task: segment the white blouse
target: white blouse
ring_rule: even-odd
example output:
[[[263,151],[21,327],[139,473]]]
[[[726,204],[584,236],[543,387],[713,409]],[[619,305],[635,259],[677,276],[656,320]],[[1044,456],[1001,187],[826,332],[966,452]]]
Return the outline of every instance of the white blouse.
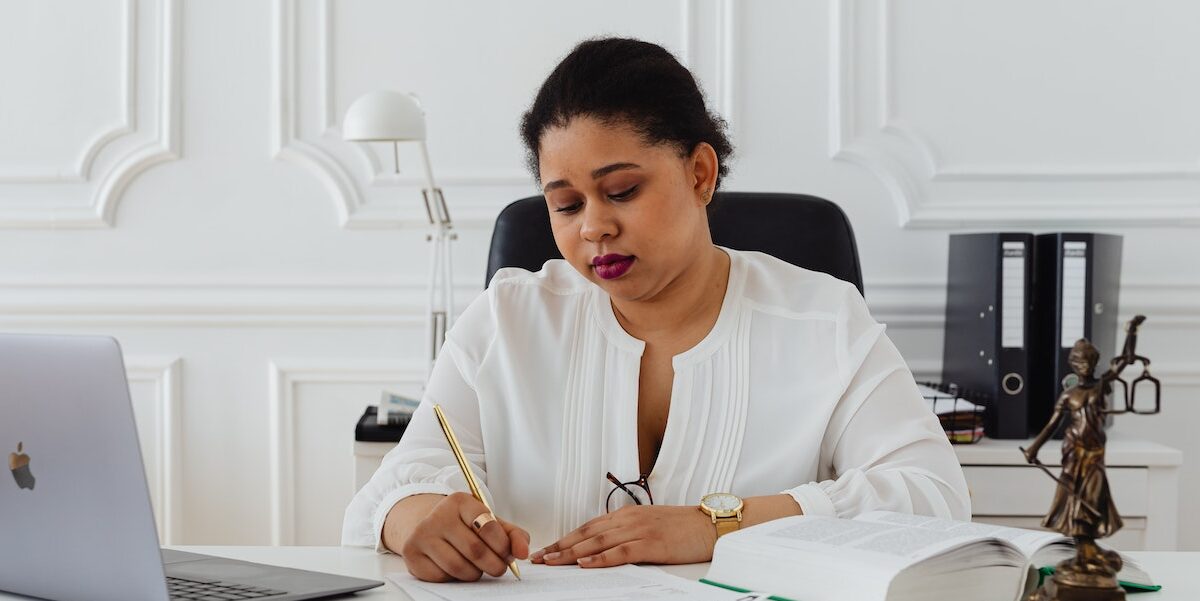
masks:
[[[704,494],[727,491],[742,497],[790,493],[805,514],[850,517],[877,508],[969,520],[970,504],[963,473],[937,419],[921,397],[906,364],[853,285],[763,254],[722,248],[732,257],[728,285],[715,326],[698,345],[675,357],[669,413],[661,449],[647,482],[657,505],[696,505]],[[382,547],[380,537],[385,516],[398,500],[418,493],[469,491],[433,414],[431,405],[440,402],[497,515],[530,531],[533,548],[544,547],[606,510],[605,500],[613,486],[604,475],[609,471],[625,482],[639,477],[637,422],[640,358],[645,344],[619,326],[606,293],[562,260],[551,260],[535,273],[513,267],[498,271],[488,289],[468,307],[450,331],[419,406],[402,439],[346,508],[342,544]],[[632,503],[627,494],[618,494],[613,502]]]

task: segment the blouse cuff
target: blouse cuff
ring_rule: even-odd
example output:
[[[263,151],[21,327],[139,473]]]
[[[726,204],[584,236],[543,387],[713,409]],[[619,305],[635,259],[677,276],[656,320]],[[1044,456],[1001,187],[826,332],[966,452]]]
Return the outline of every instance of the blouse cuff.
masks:
[[[799,505],[804,515],[837,517],[837,513],[831,499],[818,483],[814,482],[781,492],[784,494],[790,494]]]
[[[407,497],[419,494],[435,494],[450,495],[457,490],[443,483],[429,482],[427,483],[414,483],[399,487],[383,497],[376,509],[373,519],[373,529],[375,536],[375,549],[377,553],[389,553],[390,551],[383,545],[382,534],[384,523],[389,512],[397,503]]]

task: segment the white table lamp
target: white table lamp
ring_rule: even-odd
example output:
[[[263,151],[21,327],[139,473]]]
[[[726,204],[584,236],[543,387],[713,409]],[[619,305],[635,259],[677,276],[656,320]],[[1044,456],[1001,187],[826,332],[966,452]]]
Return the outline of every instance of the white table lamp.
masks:
[[[367,142],[392,141],[395,173],[399,173],[399,142],[415,142],[419,148],[425,181],[422,192],[430,226],[427,240],[433,243],[428,275],[428,321],[427,326],[428,358],[427,373],[432,367],[454,315],[450,242],[457,237],[452,231],[452,223],[442,191],[435,184],[426,146],[425,115],[417,99],[408,94],[385,90],[368,93],[358,98],[347,110],[343,123],[343,136],[345,140]],[[387,419],[381,406],[380,421]]]

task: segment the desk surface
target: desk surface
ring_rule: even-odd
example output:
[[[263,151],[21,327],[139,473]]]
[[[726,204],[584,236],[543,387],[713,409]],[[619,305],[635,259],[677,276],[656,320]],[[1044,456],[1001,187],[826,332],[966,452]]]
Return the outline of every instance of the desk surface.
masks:
[[[385,580],[384,574],[405,570],[403,560],[395,555],[378,555],[372,549],[341,547],[218,547],[182,546],[175,549],[308,570],[329,572],[370,579]],[[1131,596],[1134,601],[1193,601],[1200,598],[1200,580],[1196,580],[1196,571],[1200,564],[1200,552],[1129,552],[1165,589],[1156,593],[1142,593]],[[370,600],[385,599],[404,600],[410,598],[393,585],[388,583],[382,586],[346,599]],[[660,567],[667,572],[690,579],[699,579],[707,573],[708,563]],[[0,593],[0,599],[19,599],[17,597]]]

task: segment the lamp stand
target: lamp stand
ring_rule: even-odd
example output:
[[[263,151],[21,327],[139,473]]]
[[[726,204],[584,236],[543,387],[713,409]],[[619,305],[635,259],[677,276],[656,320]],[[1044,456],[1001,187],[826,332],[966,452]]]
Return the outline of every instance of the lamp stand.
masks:
[[[426,339],[429,345],[426,382],[445,339],[446,333],[452,324],[455,311],[453,295],[451,242],[457,238],[443,193],[434,182],[425,141],[419,141],[419,146],[426,184],[422,192],[430,227],[425,239],[432,243],[427,283],[428,290]]]

